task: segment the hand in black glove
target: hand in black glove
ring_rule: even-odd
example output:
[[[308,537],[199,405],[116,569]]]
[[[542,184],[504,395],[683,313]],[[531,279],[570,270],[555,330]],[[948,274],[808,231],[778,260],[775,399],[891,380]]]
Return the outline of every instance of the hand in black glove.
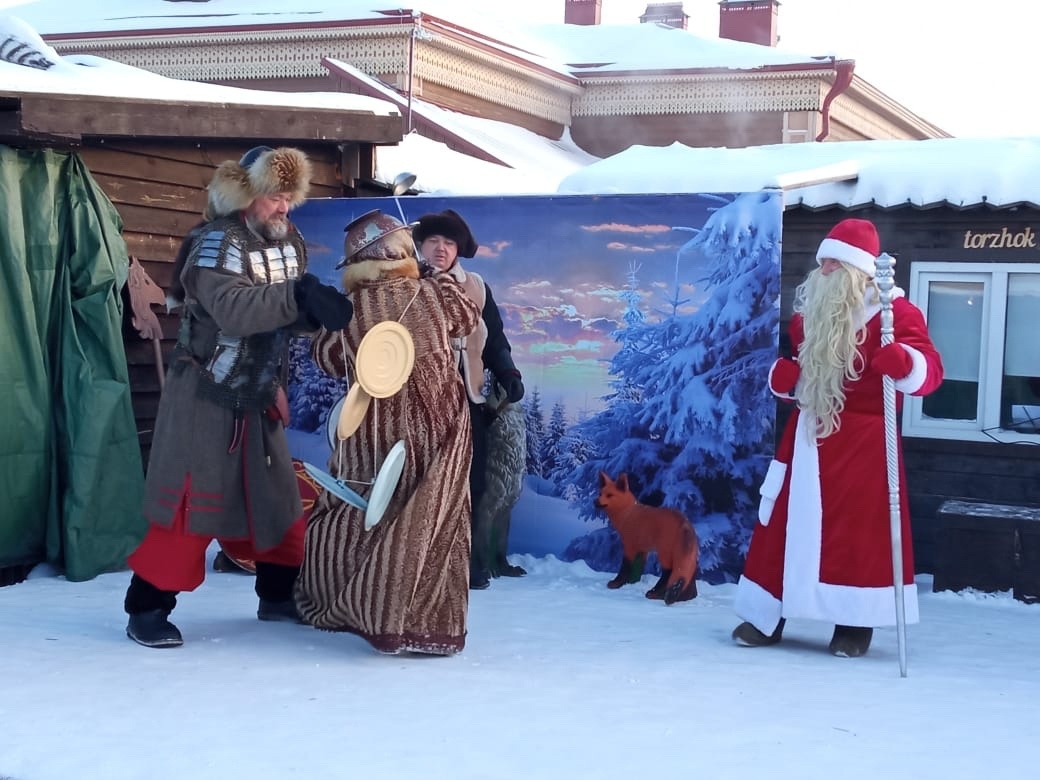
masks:
[[[349,299],[333,286],[320,283],[316,276],[307,273],[295,281],[294,296],[298,307],[314,328],[322,327],[330,331],[340,330],[348,324],[352,316],[353,307]]]
[[[499,380],[507,394],[507,400],[511,403],[519,402],[524,396],[525,390],[520,372],[514,369]]]

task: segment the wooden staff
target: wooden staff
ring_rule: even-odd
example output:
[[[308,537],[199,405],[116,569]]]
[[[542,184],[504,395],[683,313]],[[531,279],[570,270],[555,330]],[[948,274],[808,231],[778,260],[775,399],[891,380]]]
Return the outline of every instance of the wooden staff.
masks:
[[[900,675],[905,678],[907,674],[906,628],[904,596],[898,441],[896,413],[896,393],[893,379],[885,374],[883,381],[887,478],[889,493],[891,547]],[[895,259],[883,252],[877,259],[875,276],[880,296],[881,310],[881,346],[894,343],[893,299]]]

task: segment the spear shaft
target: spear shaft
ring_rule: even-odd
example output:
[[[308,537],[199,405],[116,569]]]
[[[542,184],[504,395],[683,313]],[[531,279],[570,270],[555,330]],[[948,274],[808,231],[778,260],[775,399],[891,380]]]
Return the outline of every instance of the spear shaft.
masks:
[[[900,507],[900,481],[897,424],[896,415],[896,393],[893,379],[886,375],[883,379],[883,389],[887,478],[888,485],[892,563],[900,676],[905,678],[907,674],[907,649],[903,574],[902,537],[902,521]],[[881,345],[885,346],[894,342],[893,294],[894,284],[894,258],[883,252],[876,260],[876,278],[881,304]]]

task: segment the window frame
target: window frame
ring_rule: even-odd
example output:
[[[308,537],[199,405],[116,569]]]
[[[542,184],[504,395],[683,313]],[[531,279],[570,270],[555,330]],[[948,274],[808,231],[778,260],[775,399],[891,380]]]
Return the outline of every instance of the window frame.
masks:
[[[923,397],[904,396],[901,433],[908,437],[957,440],[971,442],[1040,444],[1040,435],[1002,429],[1000,425],[1000,407],[1003,378],[1008,281],[1010,274],[1040,274],[1040,263],[998,262],[915,261],[911,266],[908,296],[927,318],[930,282],[958,282],[983,283],[983,331],[981,335],[979,377],[979,396],[975,420],[954,420],[925,418],[922,413]]]

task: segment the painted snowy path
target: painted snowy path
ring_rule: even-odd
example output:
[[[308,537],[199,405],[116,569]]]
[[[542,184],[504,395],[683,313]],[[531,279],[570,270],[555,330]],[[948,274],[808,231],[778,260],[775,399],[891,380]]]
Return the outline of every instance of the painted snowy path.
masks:
[[[704,586],[697,600],[668,607],[642,598],[653,581],[609,592],[606,575],[577,564],[519,556],[531,574],[522,580],[496,580],[489,590],[472,594],[468,648],[455,659],[376,656],[360,639],[299,626],[257,623],[251,577],[211,573],[200,590],[181,596],[175,618],[187,641],[179,650],[147,650],[126,639],[121,604],[128,577],[117,573],[79,584],[44,575],[0,590],[0,777],[15,780],[100,780],[250,778],[585,778],[658,777],[749,778],[975,778],[1009,776],[1036,764],[1040,721],[1040,607],[1014,602],[1009,595],[931,594],[929,577],[919,578],[923,623],[909,630],[909,677],[899,678],[895,630],[879,630],[868,657],[838,660],[825,653],[830,626],[792,621],[780,646],[740,649],[731,643],[733,586]]]

